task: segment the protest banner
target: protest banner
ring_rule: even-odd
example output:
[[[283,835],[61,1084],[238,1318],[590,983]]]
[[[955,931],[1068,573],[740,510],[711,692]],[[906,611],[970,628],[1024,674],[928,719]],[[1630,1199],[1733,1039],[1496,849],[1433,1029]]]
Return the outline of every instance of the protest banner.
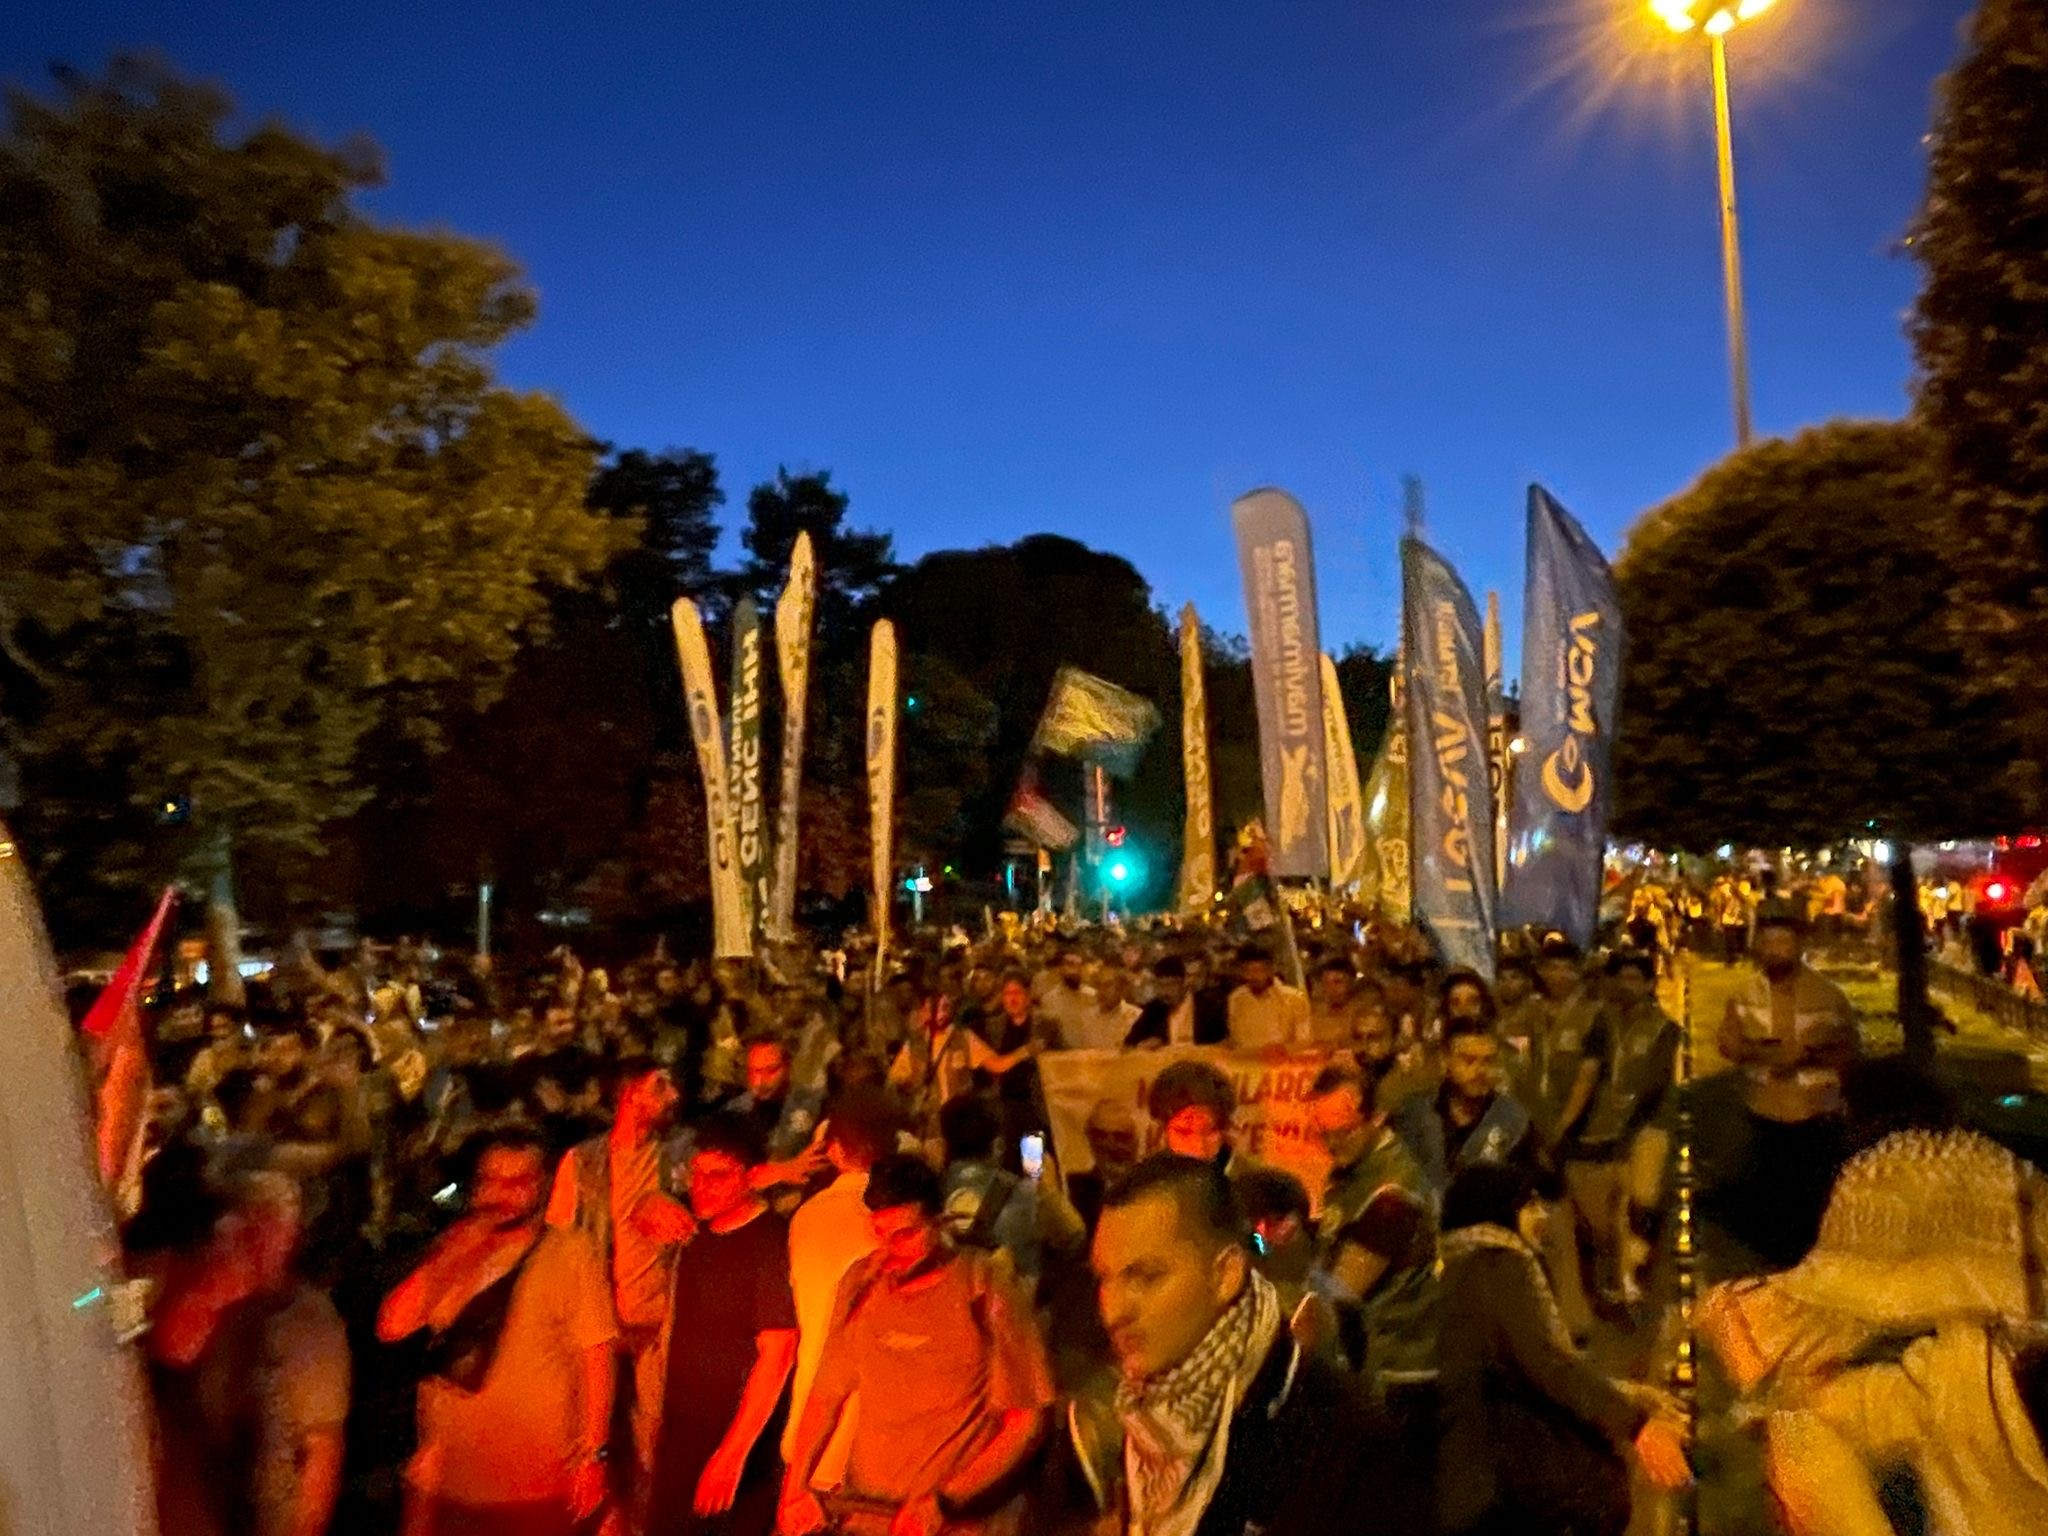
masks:
[[[1232,1127],[1237,1154],[1292,1172],[1317,1199],[1328,1179],[1329,1160],[1309,1121],[1309,1090],[1318,1072],[1332,1059],[1326,1050],[1310,1050],[1278,1057],[1217,1047],[1188,1046],[1149,1050],[1047,1052],[1037,1060],[1055,1153],[1065,1173],[1088,1172],[1095,1164],[1085,1133],[1090,1114],[1105,1100],[1126,1106],[1137,1119],[1142,1154],[1161,1150],[1163,1129],[1152,1122],[1146,1107],[1153,1083],[1168,1066],[1187,1059],[1208,1062],[1233,1083],[1237,1105]]]
[[[774,622],[783,711],[773,905],[768,930],[772,938],[785,944],[797,938],[794,918],[797,891],[802,771],[817,581],[817,570],[809,531],[800,531],[793,547],[789,577],[775,609]]]
[[[1213,796],[1210,772],[1206,694],[1199,619],[1193,604],[1183,607],[1180,619],[1180,651],[1182,686],[1182,736],[1186,803],[1183,858],[1176,893],[1176,908],[1187,913],[1207,913],[1215,893],[1217,878]]]
[[[1262,775],[1272,875],[1282,878],[1327,878],[1329,865],[1320,650],[1316,590],[1307,516],[1299,503],[1282,491],[1264,488],[1237,500],[1232,509],[1246,599],[1256,706],[1260,729]]]
[[[672,624],[677,646],[687,712],[705,791],[715,958],[745,959],[753,955],[745,912],[745,892],[740,879],[727,776],[726,751],[708,644],[699,611],[690,598],[678,598],[672,608]]]
[[[733,615],[732,681],[729,696],[728,799],[735,832],[740,887],[744,895],[750,952],[758,952],[768,914],[770,867],[763,788],[761,725],[763,628],[757,604],[750,595],[740,600]]]
[[[1321,656],[1322,694],[1326,751],[1330,861],[1330,884],[1333,890],[1342,890],[1360,882],[1366,866],[1363,794],[1352,736],[1334,659],[1326,652]]]
[[[894,895],[894,804],[896,785],[898,717],[898,652],[894,623],[878,619],[872,628],[865,740],[871,835],[873,925],[876,943],[874,986],[878,989],[887,972],[886,963],[891,948],[891,905]]]

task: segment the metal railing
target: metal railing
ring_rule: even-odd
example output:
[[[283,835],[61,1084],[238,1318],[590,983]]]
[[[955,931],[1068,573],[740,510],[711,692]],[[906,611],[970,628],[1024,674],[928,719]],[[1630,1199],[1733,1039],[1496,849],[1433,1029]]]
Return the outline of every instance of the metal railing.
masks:
[[[1930,957],[1928,962],[1929,992],[1938,998],[1946,998],[1984,1013],[2001,1026],[2029,1034],[2038,1039],[2048,1039],[2048,1003],[2021,994],[2002,978],[1951,965]]]

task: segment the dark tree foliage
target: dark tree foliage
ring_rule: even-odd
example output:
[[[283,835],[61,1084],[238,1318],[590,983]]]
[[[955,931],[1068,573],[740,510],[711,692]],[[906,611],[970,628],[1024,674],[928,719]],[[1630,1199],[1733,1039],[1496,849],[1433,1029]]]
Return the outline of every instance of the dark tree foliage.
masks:
[[[2048,651],[2048,7],[2035,0],[1984,0],[1972,22],[1966,55],[1941,84],[1932,136],[1928,196],[1909,243],[1926,277],[1910,326],[1918,360],[1917,408],[1934,436],[1949,485],[1951,519],[1964,598],[1956,612],[1985,685],[2003,692],[2022,729],[2022,751],[2012,760],[2015,786],[2038,811],[2048,790],[2048,712],[2039,683],[2038,662]]]
[[[2001,710],[1975,699],[1951,625],[1951,550],[1940,515],[1940,481],[1925,434],[1904,423],[1836,423],[1740,452],[1707,472],[1690,490],[1646,514],[1631,531],[1616,570],[1629,641],[1619,744],[1617,831],[1656,844],[1700,851],[1722,843],[1815,846],[1872,835],[1915,841],[2010,831],[2013,811],[1992,780],[2010,747]]]

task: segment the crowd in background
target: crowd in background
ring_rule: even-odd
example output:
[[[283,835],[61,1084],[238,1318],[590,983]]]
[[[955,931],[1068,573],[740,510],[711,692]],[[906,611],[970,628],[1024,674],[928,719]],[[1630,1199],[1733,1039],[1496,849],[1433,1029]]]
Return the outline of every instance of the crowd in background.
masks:
[[[1211,926],[1028,923],[915,934],[870,988],[868,952],[780,948],[756,963],[683,962],[658,950],[607,972],[561,949],[524,975],[412,943],[285,961],[238,1006],[174,997],[155,1022],[152,1151],[125,1235],[131,1269],[154,1283],[150,1359],[167,1536],[627,1532],[1136,1532],[1180,1536],[1420,1530],[1615,1533],[1645,1495],[1689,1482],[1685,1414],[1657,1388],[1670,1357],[1655,1300],[1669,1204],[1676,1025],[1658,1002],[1658,973],[1685,940],[1760,966],[1718,1024],[1754,1136],[1725,1202],[1774,1269],[1811,1249],[1849,1140],[1845,1087],[1859,1050],[1847,1002],[1800,958],[1811,924],[1848,913],[1735,885],[1635,890],[1610,950],[1589,957],[1561,935],[1518,935],[1489,979],[1441,966],[1415,930],[1326,914],[1285,941]],[[1237,1084],[1194,1044],[1313,1064],[1306,1114],[1331,1171],[1322,1189],[1235,1146]],[[1106,1096],[1086,1119],[1087,1166],[1064,1169],[1049,1133],[1038,1063],[1055,1050],[1166,1051],[1142,1109]]]

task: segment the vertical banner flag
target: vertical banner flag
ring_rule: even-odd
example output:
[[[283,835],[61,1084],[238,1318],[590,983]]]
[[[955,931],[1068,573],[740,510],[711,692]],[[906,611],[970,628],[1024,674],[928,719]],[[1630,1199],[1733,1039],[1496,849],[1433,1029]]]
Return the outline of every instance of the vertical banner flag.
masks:
[[[792,554],[789,578],[777,604],[774,618],[783,713],[777,831],[774,841],[775,869],[772,912],[767,930],[772,938],[783,943],[794,941],[803,754],[806,734],[808,689],[817,582],[817,573],[810,534],[799,532]]]
[[[1529,492],[1527,585],[1521,709],[1525,750],[1516,757],[1510,861],[1503,907],[1506,921],[1560,929],[1582,945],[1590,944],[1596,924],[1606,832],[1612,796],[1611,755],[1617,720],[1624,641],[1622,616],[1608,563],[1580,525],[1540,486]]]
[[[1261,488],[1236,501],[1232,509],[1251,633],[1252,666],[1260,730],[1262,775],[1272,874],[1277,877],[1322,878],[1329,873],[1319,631],[1308,519],[1298,502],[1280,490]]]
[[[1414,911],[1449,966],[1464,966],[1492,978],[1498,889],[1493,867],[1492,801],[1486,766],[1486,699],[1481,622],[1468,591],[1449,564],[1412,535],[1402,541],[1405,647],[1409,663],[1407,710],[1410,757]]]
[[[894,889],[893,819],[897,758],[898,658],[895,628],[889,620],[878,620],[872,629],[866,731],[866,758],[869,792],[873,877],[873,918],[876,940],[875,985],[879,986],[885,974],[885,959],[890,946],[890,918]]]
[[[0,1523],[23,1536],[152,1536],[158,1529],[151,1479],[151,1435],[141,1351],[123,1346],[144,1323],[142,1304],[118,1270],[120,1239],[95,1167],[93,1121],[70,1019],[22,852],[0,824],[0,1077],[7,1089],[0,1101],[0,1293],[7,1313],[0,1340]],[[102,1020],[100,1041],[111,1038],[117,1021]]]
[[[722,959],[751,958],[743,888],[739,873],[720,717],[708,645],[699,611],[689,598],[678,598],[671,610],[689,722],[705,789],[714,933],[714,957]]]
[[[1180,615],[1180,652],[1183,712],[1182,727],[1186,805],[1183,859],[1178,883],[1177,906],[1185,913],[1207,912],[1217,888],[1216,851],[1204,673],[1199,619],[1193,604],[1187,604]]]
[[[1330,883],[1334,890],[1355,885],[1363,876],[1366,863],[1364,809],[1356,755],[1334,660],[1326,652],[1320,657],[1328,795]]]
[[[1405,651],[1397,647],[1389,682],[1390,708],[1385,732],[1365,789],[1366,844],[1362,894],[1375,899],[1388,920],[1405,925],[1411,920],[1411,847],[1407,729],[1405,715]]]
[[[1507,863],[1509,753],[1505,697],[1503,641],[1498,592],[1488,590],[1486,604],[1484,661],[1488,709],[1488,760],[1489,782],[1493,797],[1496,878],[1505,882]]]
[[[763,628],[755,599],[743,596],[734,612],[728,786],[740,883],[744,895],[750,954],[758,953],[767,916],[770,869],[763,787],[761,730]]]

